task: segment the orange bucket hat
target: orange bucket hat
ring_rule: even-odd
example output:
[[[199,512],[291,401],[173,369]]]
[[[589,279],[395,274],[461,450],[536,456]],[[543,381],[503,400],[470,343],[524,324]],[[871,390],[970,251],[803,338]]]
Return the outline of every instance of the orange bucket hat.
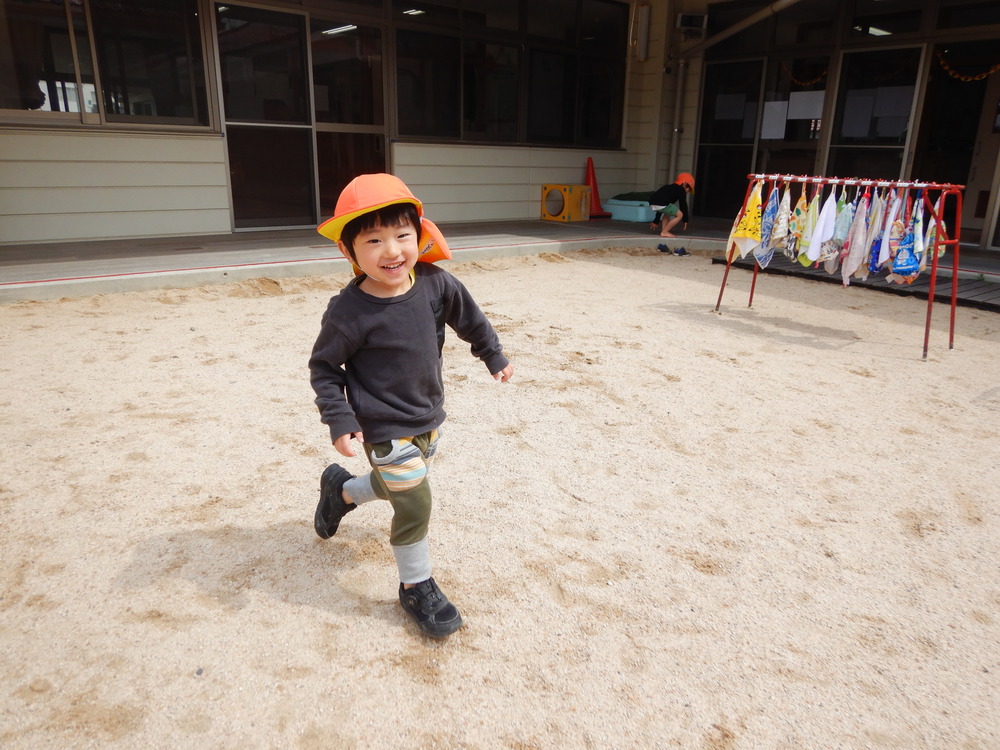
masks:
[[[358,175],[343,190],[338,199],[333,217],[322,223],[317,229],[320,234],[335,242],[340,242],[344,227],[355,218],[390,205],[402,203],[413,203],[421,219],[421,233],[418,243],[419,251],[418,260],[426,262],[452,258],[451,253],[439,229],[429,220],[424,217],[422,204],[399,177],[384,173]]]
[[[675,183],[681,185],[688,184],[690,187],[693,194],[695,187],[695,178],[689,173],[682,173],[677,176]]]

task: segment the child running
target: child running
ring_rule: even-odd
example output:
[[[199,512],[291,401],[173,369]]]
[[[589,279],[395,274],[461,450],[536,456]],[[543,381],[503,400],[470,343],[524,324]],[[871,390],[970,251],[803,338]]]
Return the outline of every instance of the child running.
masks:
[[[438,444],[439,429],[445,418],[442,357],[446,323],[466,342],[496,380],[507,382],[514,373],[494,329],[462,283],[449,273],[425,261],[450,257],[436,227],[423,217],[423,207],[401,180],[389,174],[362,174],[341,192],[333,217],[318,228],[320,233],[336,242],[342,253],[351,260],[358,275],[329,302],[309,363],[311,382],[323,423],[328,425],[335,450],[346,458],[355,456],[351,440],[358,440],[373,470],[358,477],[333,463],[322,474],[315,523],[316,534],[325,539],[335,535],[342,518],[359,505],[378,499],[390,501],[394,510],[389,540],[399,572],[399,602],[428,637],[443,638],[463,625],[461,614],[441,591],[433,578],[427,538],[431,508],[428,469]]]

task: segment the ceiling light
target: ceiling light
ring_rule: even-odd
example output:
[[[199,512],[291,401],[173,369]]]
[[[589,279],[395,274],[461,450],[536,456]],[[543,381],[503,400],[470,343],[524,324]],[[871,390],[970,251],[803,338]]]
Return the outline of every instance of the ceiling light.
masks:
[[[343,33],[355,30],[358,28],[356,25],[352,25],[348,24],[340,27],[332,28],[320,32],[325,35],[334,35]]]

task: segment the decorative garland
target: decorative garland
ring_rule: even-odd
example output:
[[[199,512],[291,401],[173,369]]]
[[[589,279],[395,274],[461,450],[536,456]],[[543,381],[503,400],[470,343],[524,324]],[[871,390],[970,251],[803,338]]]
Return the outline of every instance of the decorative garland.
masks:
[[[940,65],[951,77],[964,82],[980,81],[999,71],[1000,71],[1000,63],[995,65],[987,71],[973,76],[962,75],[955,71],[944,57],[942,53],[939,51],[935,53]]]
[[[807,81],[803,81],[796,78],[788,67],[784,61],[782,61],[781,66],[790,80],[797,85],[803,87],[809,87],[815,85],[828,75],[828,69],[823,71],[817,76],[811,80]]]

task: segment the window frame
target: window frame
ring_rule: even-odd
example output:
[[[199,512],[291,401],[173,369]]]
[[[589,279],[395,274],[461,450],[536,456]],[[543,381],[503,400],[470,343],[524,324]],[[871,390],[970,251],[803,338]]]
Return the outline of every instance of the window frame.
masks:
[[[84,89],[83,72],[91,70],[97,103],[97,112],[46,111],[8,108],[0,108],[0,128],[40,126],[72,130],[89,130],[98,129],[109,132],[192,133],[200,134],[221,132],[214,56],[216,51],[212,45],[211,28],[204,21],[212,0],[194,0],[193,7],[198,16],[197,27],[187,41],[200,45],[200,81],[189,90],[193,113],[191,117],[152,117],[108,114],[104,88],[90,0],[82,0],[83,23],[87,26],[83,32],[75,27],[71,0],[61,0],[65,14],[78,92]],[[204,122],[193,121],[204,107]],[[198,86],[204,95],[198,100]]]

